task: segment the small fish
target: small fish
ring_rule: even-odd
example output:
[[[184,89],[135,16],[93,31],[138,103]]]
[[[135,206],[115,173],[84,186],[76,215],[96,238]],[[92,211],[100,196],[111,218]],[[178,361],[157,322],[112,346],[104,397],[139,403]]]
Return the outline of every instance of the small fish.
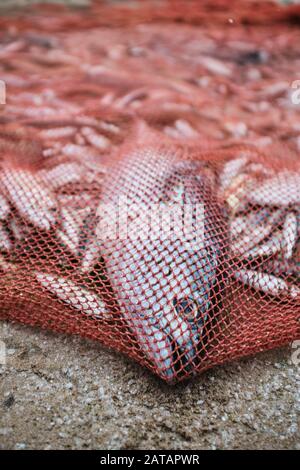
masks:
[[[178,131],[181,132],[184,137],[189,138],[194,138],[199,137],[199,135],[197,131],[189,124],[189,122],[183,119],[179,119],[175,121],[175,126]]]
[[[85,208],[93,203],[93,199],[92,195],[86,192],[80,192],[80,194],[66,194],[62,193],[57,194],[57,200],[59,204],[63,207],[68,206],[66,207],[76,208],[80,210],[81,209]]]
[[[120,133],[120,129],[117,125],[110,122],[102,121],[101,120],[98,124],[100,128],[104,130],[105,131],[115,134],[119,134]]]
[[[281,231],[277,231],[264,243],[254,247],[250,250],[246,252],[241,254],[241,258],[250,260],[258,258],[266,257],[270,257],[279,253],[280,253],[284,246],[283,235]]]
[[[249,221],[248,223],[249,216],[237,216],[232,219],[230,223],[230,232],[231,238],[232,240],[236,240],[242,233],[246,231],[246,230],[249,225]]]
[[[7,218],[10,212],[10,208],[9,204],[5,198],[0,193],[0,221],[2,220],[3,222]]]
[[[85,137],[88,143],[97,149],[102,150],[109,148],[111,144],[110,140],[106,137],[97,133],[95,130],[89,127],[83,127],[81,130],[82,135]]]
[[[79,286],[70,280],[50,274],[39,272],[35,273],[36,278],[40,284],[59,299],[73,308],[92,318],[99,319],[110,318],[104,301],[98,296],[92,292]]]
[[[261,272],[254,271],[252,270],[240,269],[234,273],[234,277],[239,281],[248,286],[272,296],[280,298],[283,294],[293,299],[297,299],[300,298],[300,288],[294,284],[290,285],[282,279],[273,275]]]
[[[63,163],[54,167],[48,171],[44,169],[39,172],[39,176],[45,181],[48,187],[55,191],[68,184],[80,182],[83,178],[84,170],[84,166],[77,163],[71,162],[73,163]]]
[[[74,242],[75,241],[71,238],[61,230],[57,230],[56,234],[59,241],[75,256],[79,255],[78,254],[78,245]]]
[[[138,88],[128,93],[115,101],[114,106],[115,107],[120,109],[125,108],[133,104],[134,105],[140,104],[141,100],[145,99],[146,98],[148,93],[146,88]]]
[[[248,190],[248,187],[253,184],[253,180],[247,173],[242,173],[237,176],[234,179],[226,190],[220,190],[219,193],[221,197],[225,200],[231,213],[234,214],[244,210],[246,205],[245,196]]]
[[[298,223],[297,216],[292,212],[288,214],[287,214],[283,227],[283,242],[284,256],[287,260],[288,259],[292,258],[294,250],[295,247],[297,242],[298,228]]]
[[[93,240],[88,246],[83,255],[81,264],[81,268],[83,272],[87,272],[91,271],[93,267],[98,261],[100,257],[101,249],[100,244],[96,241],[98,240]]]
[[[284,277],[291,278],[298,282],[300,281],[300,263],[292,259],[286,260],[288,259],[271,259],[264,263],[264,268],[266,271],[279,277]]]
[[[94,212],[90,212],[83,221],[79,235],[79,246],[78,253],[81,260],[81,270],[84,272],[88,272],[92,270],[99,260],[101,256],[101,247],[96,235],[97,221],[97,217]]]
[[[62,149],[62,152],[65,156],[73,158],[84,161],[86,157],[86,156],[91,155],[91,157],[95,157],[95,150],[90,147],[86,145],[79,145],[71,143],[67,143]]]
[[[60,223],[61,227],[56,233],[58,238],[75,256],[79,256],[81,251],[80,242],[80,234],[86,218],[89,214],[91,210],[89,206],[82,208],[75,208],[70,205],[67,207],[62,207],[60,214]]]
[[[16,265],[10,262],[8,262],[4,259],[6,258],[0,254],[0,270],[2,270],[4,272],[8,273],[16,270]]]
[[[267,224],[272,214],[269,208],[263,208],[251,212],[246,215],[238,215],[232,218],[230,222],[230,235],[232,240],[237,241],[241,234],[249,233],[254,229],[252,228],[259,226]],[[277,212],[278,217],[281,212]],[[277,218],[274,213],[274,219]],[[272,222],[274,224],[275,220]]]
[[[182,136],[181,132],[177,129],[174,128],[170,126],[165,126],[164,129],[164,133],[168,136],[175,139],[181,139],[182,137]]]
[[[255,226],[251,231],[247,232],[241,237],[235,241],[231,245],[231,249],[233,253],[237,256],[243,256],[247,254],[250,250],[256,246],[266,238],[269,236],[273,228],[273,224],[269,222],[269,224],[261,226]]]
[[[4,226],[0,223],[0,251],[10,251],[12,247],[12,242],[11,242],[9,234]]]
[[[61,210],[61,225],[62,229],[67,236],[67,237],[71,239],[76,246],[80,245],[79,244],[79,233],[81,225],[83,221],[84,215],[79,216],[79,211],[73,210],[64,206]]]
[[[261,183],[256,185],[251,189],[249,191],[247,195],[247,199],[251,204],[262,205],[266,205],[278,207],[286,207],[290,205],[299,205],[300,201],[300,174],[295,172],[287,171],[283,171],[275,176],[267,179]]]
[[[199,59],[199,63],[204,66],[207,70],[213,74],[226,77],[230,77],[232,75],[232,71],[230,67],[229,67],[223,62],[219,60],[212,57],[207,56],[203,56]]]
[[[62,127],[47,129],[43,129],[39,134],[42,139],[46,140],[50,140],[54,139],[54,140],[63,138],[72,137],[76,132],[76,127],[67,126],[66,127]]]
[[[55,224],[56,220],[55,212],[57,208],[56,201],[51,192],[47,189],[39,175],[35,174],[23,169],[17,169],[3,168],[0,174],[0,185],[10,201],[18,211],[20,215],[37,228],[43,230],[49,230]]]
[[[17,217],[12,217],[10,221],[10,229],[15,240],[20,241],[25,239],[28,235],[30,231],[30,228],[26,225]]]
[[[261,163],[255,162],[249,160],[249,155],[244,155],[230,160],[226,162],[220,175],[219,176],[219,194],[227,203],[233,214],[246,208],[248,200],[247,195],[251,190],[256,188],[260,179],[272,175],[272,171]]]

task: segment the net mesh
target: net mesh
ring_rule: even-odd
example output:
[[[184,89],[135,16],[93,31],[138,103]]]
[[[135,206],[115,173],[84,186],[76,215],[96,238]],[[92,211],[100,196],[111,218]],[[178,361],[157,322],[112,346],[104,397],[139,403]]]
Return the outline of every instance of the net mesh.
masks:
[[[0,318],[91,338],[130,356],[168,382],[179,380],[226,361],[282,345],[299,338],[300,288],[300,216],[299,105],[297,99],[297,79],[300,9],[296,6],[281,8],[271,2],[173,1],[162,0],[158,2],[94,3],[91,8],[76,10],[40,7],[0,17],[0,72],[2,100],[0,122]]]

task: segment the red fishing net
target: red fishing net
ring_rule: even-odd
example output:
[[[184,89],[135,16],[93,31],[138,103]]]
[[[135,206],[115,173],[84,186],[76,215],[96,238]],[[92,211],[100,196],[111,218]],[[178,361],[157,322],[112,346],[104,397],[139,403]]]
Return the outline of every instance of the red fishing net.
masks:
[[[298,90],[300,7],[280,7],[272,2],[234,1],[161,1],[97,2],[87,10],[37,7],[0,17],[0,72],[2,100],[0,119],[0,318],[92,338],[129,355],[167,381],[179,380],[217,364],[252,353],[279,346],[299,337],[300,289],[299,269],[300,257],[300,98]]]

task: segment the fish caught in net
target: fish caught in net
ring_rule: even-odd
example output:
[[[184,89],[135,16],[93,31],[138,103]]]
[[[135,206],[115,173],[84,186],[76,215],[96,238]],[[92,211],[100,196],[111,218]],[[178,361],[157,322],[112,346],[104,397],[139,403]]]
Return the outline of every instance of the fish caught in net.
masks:
[[[297,79],[300,7],[276,7],[270,2],[229,2],[221,1],[190,2],[162,0],[158,10],[154,2],[118,3],[97,2],[83,10],[40,6],[0,17],[0,79],[2,85],[0,111],[0,318],[87,337],[130,356],[168,382],[184,379],[219,363],[289,343],[300,337],[300,135]]]

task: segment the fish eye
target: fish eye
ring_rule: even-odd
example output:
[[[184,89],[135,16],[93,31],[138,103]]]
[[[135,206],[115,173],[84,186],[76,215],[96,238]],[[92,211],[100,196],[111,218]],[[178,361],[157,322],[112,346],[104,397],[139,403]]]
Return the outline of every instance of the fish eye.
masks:
[[[179,298],[181,299],[175,298],[173,300],[173,304],[178,314],[187,320],[194,320],[196,319],[198,310],[196,302],[191,298],[189,297],[185,297],[183,298]]]

